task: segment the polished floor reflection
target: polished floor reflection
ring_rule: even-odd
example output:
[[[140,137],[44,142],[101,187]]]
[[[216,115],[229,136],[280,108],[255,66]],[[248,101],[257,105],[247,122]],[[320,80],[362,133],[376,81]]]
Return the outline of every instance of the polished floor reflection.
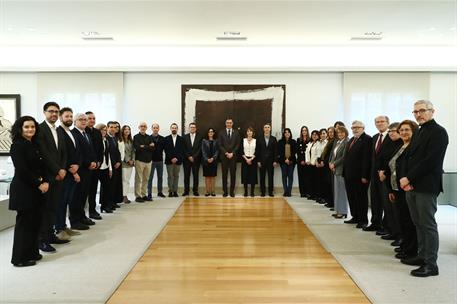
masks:
[[[334,258],[324,249],[300,219],[283,199],[223,199],[189,198],[182,205],[164,229],[129,274],[107,303],[292,303],[369,303],[369,301]]]

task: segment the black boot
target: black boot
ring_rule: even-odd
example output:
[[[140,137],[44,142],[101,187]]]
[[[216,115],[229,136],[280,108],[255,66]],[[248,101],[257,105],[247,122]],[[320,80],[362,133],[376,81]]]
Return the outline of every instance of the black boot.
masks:
[[[251,188],[250,196],[253,197],[255,196],[255,185],[253,184],[252,183]]]
[[[248,195],[248,186],[246,183],[244,186],[244,197],[247,197]]]

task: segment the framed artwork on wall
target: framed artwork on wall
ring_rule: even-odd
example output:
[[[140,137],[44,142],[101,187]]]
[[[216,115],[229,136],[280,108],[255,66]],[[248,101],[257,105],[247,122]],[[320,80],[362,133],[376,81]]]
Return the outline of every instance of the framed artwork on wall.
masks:
[[[244,137],[245,129],[250,126],[254,128],[256,134],[260,135],[263,131],[263,125],[269,122],[272,126],[272,134],[281,137],[281,133],[285,125],[285,85],[235,85],[182,85],[182,132],[185,133],[190,122],[196,122],[199,131],[202,135],[206,135],[206,130],[211,127],[218,131],[225,128],[225,119],[229,117],[233,119],[234,123],[234,128],[238,129],[242,137]]]
[[[16,94],[0,94],[0,155],[9,155],[10,149],[12,143],[11,136],[11,128],[16,119],[20,117],[20,95]]]

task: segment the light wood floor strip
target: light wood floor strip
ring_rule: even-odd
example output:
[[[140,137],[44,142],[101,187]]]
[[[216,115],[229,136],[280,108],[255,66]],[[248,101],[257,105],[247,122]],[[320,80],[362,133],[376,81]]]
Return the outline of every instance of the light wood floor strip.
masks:
[[[191,304],[208,303],[253,303],[257,304],[270,303],[369,303],[369,301],[338,263],[320,244],[300,219],[283,199],[207,199],[188,198],[184,203],[110,299],[107,303],[187,303]]]

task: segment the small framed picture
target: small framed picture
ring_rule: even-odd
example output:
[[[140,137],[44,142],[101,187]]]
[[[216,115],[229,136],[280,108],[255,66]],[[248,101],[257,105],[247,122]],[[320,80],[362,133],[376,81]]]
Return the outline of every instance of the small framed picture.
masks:
[[[0,155],[9,155],[10,149],[12,143],[11,136],[11,130],[12,126],[16,120],[20,115],[20,95],[16,94],[0,94]]]

